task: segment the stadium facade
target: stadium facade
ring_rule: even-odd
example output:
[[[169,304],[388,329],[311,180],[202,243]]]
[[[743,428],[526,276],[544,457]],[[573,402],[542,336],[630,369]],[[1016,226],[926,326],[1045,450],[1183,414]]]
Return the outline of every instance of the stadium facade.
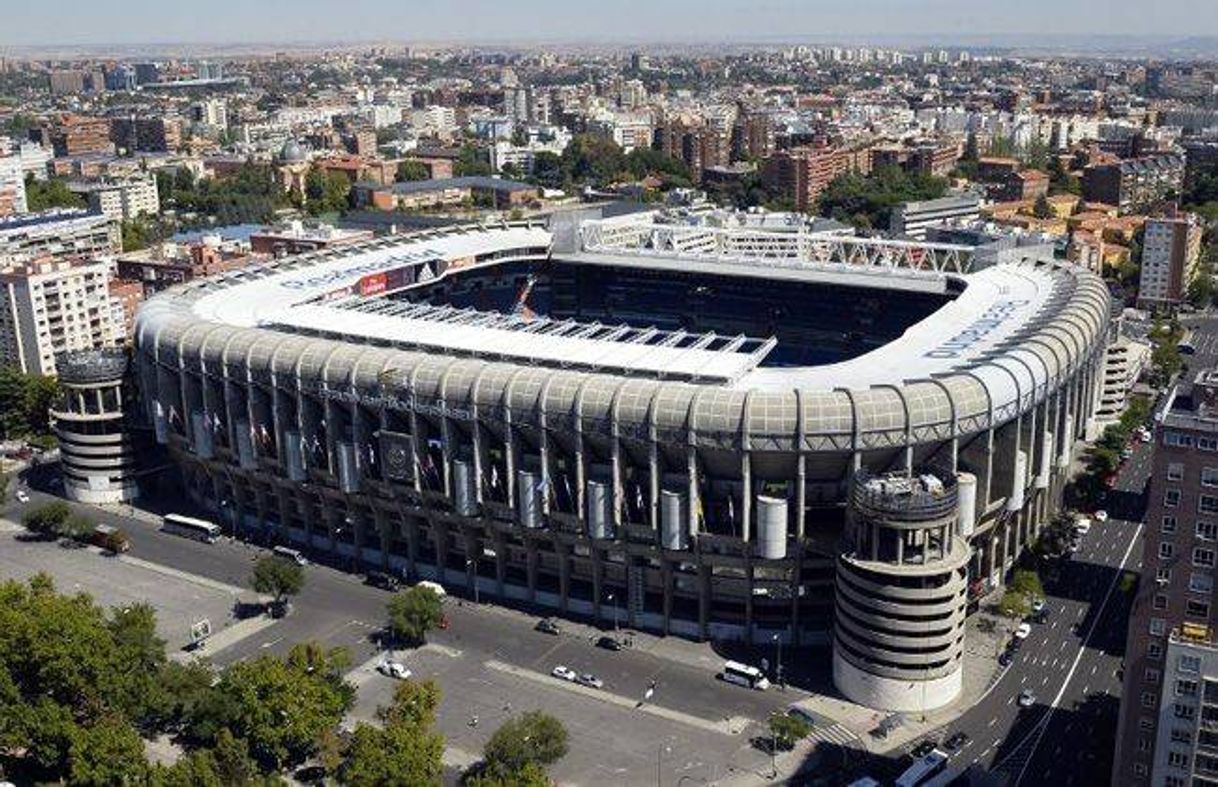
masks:
[[[1050,514],[1099,398],[1110,307],[1103,281],[1083,269],[1039,258],[985,259],[966,247],[656,223],[651,215],[581,223],[573,232],[526,223],[444,229],[307,254],[185,285],[149,300],[138,315],[136,357],[144,404],[195,500],[221,511],[235,531],[338,555],[357,567],[379,568],[604,621],[689,637],[832,645],[836,683],[847,696],[876,708],[910,709],[943,705],[960,691],[965,612],[970,598],[993,586]]]

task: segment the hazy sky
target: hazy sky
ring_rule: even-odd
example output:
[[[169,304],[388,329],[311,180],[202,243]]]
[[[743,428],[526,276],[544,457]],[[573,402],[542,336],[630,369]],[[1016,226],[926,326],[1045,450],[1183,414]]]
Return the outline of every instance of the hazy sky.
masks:
[[[1218,35],[1218,0],[831,0],[390,0],[71,0],[65,3],[30,0],[0,0],[0,45],[33,45],[166,42],[238,43],[279,41],[396,40],[549,40],[554,41],[689,40],[827,39],[836,36],[954,33],[1021,33]]]

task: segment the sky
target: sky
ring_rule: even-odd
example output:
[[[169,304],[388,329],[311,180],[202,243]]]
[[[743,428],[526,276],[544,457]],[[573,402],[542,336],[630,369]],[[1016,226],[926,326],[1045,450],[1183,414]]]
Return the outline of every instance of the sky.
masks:
[[[124,0],[49,2],[0,0],[0,46],[168,43],[248,43],[330,41],[510,41],[531,42],[702,41],[829,40],[840,37],[1054,32],[1068,34],[1218,36],[1218,0],[877,0],[521,0]]]

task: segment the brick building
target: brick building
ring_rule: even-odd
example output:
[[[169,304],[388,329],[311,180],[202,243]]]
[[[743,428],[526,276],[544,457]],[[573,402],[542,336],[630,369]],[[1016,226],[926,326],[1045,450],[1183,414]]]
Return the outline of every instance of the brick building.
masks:
[[[777,152],[767,159],[762,170],[762,179],[768,188],[792,200],[796,210],[803,212],[814,210],[820,195],[832,180],[846,170],[846,159],[834,148],[825,146],[819,147],[804,146]]]

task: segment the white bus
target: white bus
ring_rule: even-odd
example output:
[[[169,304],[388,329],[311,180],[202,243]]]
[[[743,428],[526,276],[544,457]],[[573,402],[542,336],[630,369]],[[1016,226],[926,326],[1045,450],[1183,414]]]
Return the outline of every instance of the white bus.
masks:
[[[882,787],[880,782],[868,776],[865,776],[851,783],[847,787]]]
[[[948,754],[936,749],[911,765],[895,782],[895,787],[919,787],[947,769],[948,761]]]
[[[741,685],[758,690],[766,690],[770,684],[768,680],[760,670],[754,667],[729,660],[725,664],[720,676],[724,681]]]
[[[197,540],[207,543],[215,543],[222,533],[221,529],[218,525],[202,520],[177,514],[168,514],[163,517],[161,531],[167,533]]]

